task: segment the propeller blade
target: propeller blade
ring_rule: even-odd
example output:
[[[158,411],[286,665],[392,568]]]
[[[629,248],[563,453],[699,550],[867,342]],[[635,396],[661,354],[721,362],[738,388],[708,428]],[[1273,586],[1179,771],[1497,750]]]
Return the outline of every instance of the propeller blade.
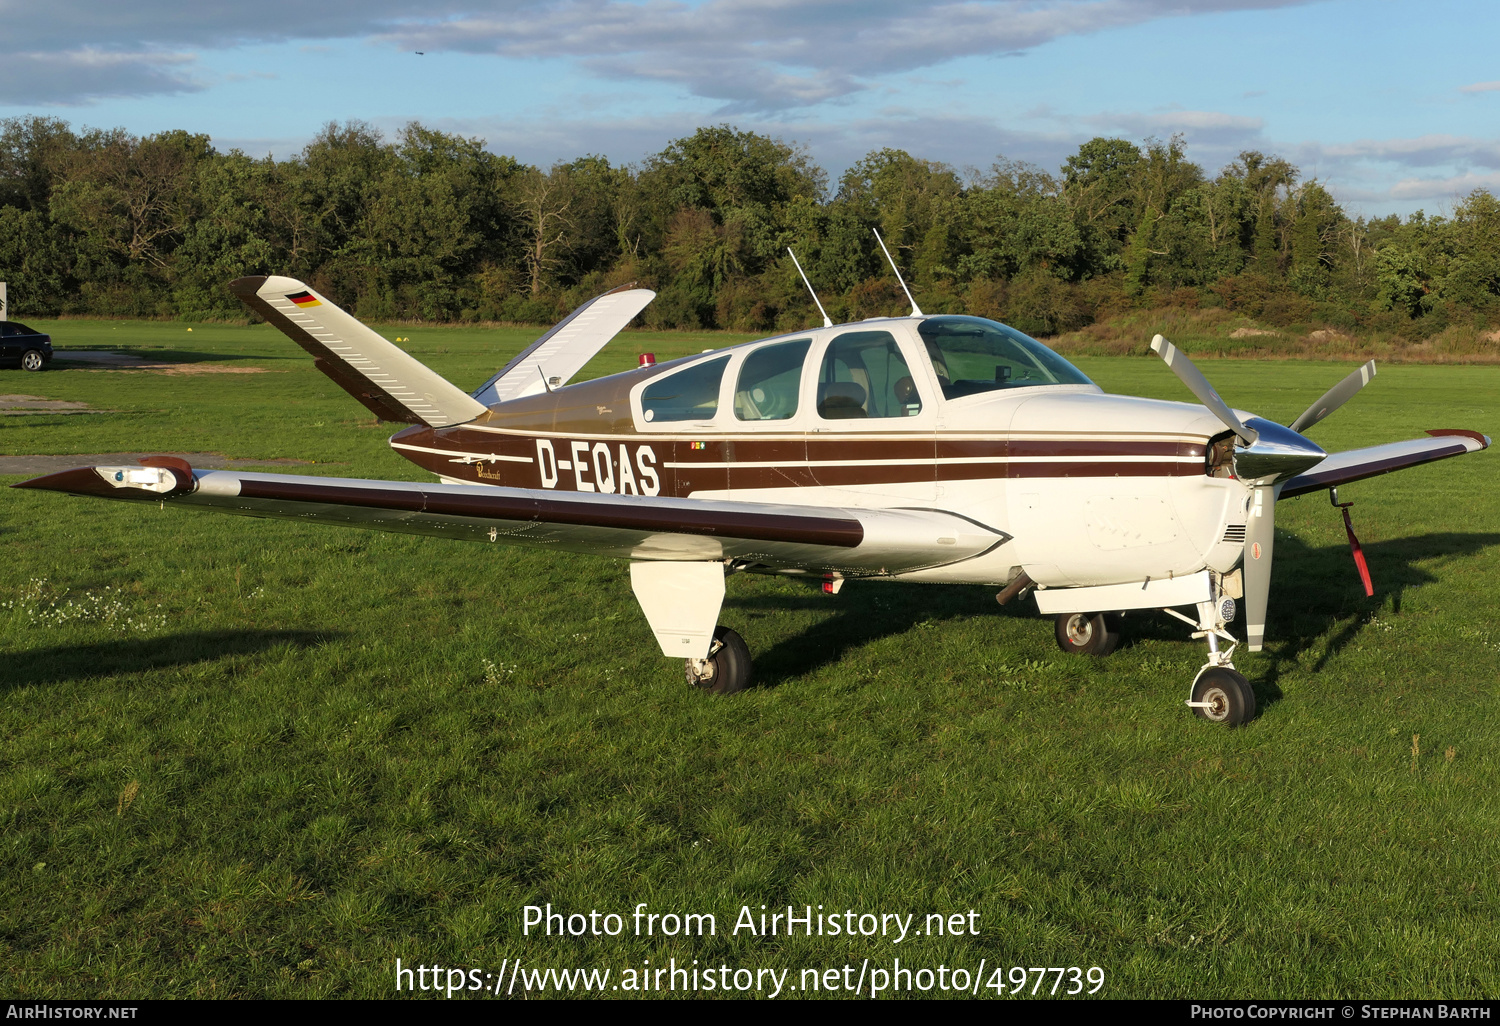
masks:
[[[1188,357],[1169,342],[1161,334],[1156,334],[1151,343],[1151,347],[1198,399],[1247,445],[1252,445],[1258,437],[1256,432],[1248,428],[1239,420]]]
[[[1257,652],[1262,649],[1274,547],[1274,519],[1276,500],[1275,487],[1271,485],[1255,487],[1247,527],[1243,564],[1243,596],[1245,607],[1247,643],[1250,651]]]
[[[1375,361],[1371,360],[1347,376],[1327,392],[1298,417],[1290,426],[1291,430],[1301,433],[1317,423],[1339,408],[1375,377],[1376,373]]]

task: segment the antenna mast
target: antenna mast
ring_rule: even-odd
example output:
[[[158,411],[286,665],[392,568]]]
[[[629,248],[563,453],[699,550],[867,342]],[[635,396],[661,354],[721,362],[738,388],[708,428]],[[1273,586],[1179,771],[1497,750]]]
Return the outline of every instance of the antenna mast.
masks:
[[[794,251],[788,246],[788,252],[791,256],[796,267],[823,318],[823,327],[832,327],[832,321],[828,316],[796,257]]]
[[[911,316],[925,316],[912,296],[895,262],[892,258],[877,229],[871,229],[881,247],[912,307]]]

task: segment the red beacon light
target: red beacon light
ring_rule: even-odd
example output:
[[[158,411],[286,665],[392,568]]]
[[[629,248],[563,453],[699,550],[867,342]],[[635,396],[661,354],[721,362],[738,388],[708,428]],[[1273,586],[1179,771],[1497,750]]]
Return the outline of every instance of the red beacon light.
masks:
[[[645,367],[654,366],[656,362],[655,353],[647,353],[639,354],[639,367]]]

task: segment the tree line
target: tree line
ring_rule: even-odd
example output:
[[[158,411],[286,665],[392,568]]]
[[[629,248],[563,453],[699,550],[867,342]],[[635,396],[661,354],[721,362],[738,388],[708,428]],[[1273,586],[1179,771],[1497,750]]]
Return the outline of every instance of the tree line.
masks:
[[[1500,320],[1500,201],[1483,189],[1467,195],[1447,217],[1349,217],[1323,185],[1283,159],[1248,150],[1212,177],[1184,156],[1182,140],[1093,138],[1054,171],[1000,158],[988,171],[960,170],[895,149],[872,151],[833,183],[803,150],[726,125],[701,128],[634,166],[591,155],[543,169],[489,151],[484,142],[410,123],[390,142],[365,122],[330,123],[296,156],[283,160],[215,150],[208,137],[179,130],[138,137],[122,130],[75,129],[57,118],[29,117],[0,120],[0,272],[18,315],[77,314],[215,319],[245,316],[224,283],[247,274],[284,274],[303,279],[368,320],[549,322],[590,296],[632,280],[659,291],[642,319],[649,327],[770,331],[814,324],[816,313],[785,250],[792,245],[835,321],[904,312],[906,305],[870,231],[879,228],[926,312],[966,312],[998,318],[1036,335],[1051,335],[1132,306],[1220,305],[1275,323],[1307,321],[1429,331],[1457,318]]]

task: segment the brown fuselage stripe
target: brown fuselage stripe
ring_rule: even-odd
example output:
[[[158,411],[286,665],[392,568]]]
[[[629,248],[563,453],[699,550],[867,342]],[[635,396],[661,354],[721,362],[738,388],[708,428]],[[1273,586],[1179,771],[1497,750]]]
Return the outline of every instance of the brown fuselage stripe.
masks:
[[[863,541],[863,526],[856,520],[783,514],[739,513],[706,508],[702,510],[629,505],[616,502],[564,501],[511,496],[414,493],[351,486],[241,480],[240,496],[249,498],[319,503],[451,516],[696,535],[853,548]]]
[[[1153,441],[905,438],[891,439],[866,437],[769,439],[709,437],[698,443],[685,439],[637,434],[618,434],[587,438],[587,448],[603,442],[618,463],[618,448],[647,446],[654,452],[661,495],[685,498],[702,491],[851,486],[998,479],[1134,477],[1189,477],[1203,474],[1204,443],[1189,441]],[[497,434],[454,428],[438,430],[412,429],[395,436],[392,442],[482,457],[489,454],[524,458],[526,463],[503,461],[455,463],[450,455],[397,448],[402,455],[434,473],[453,479],[534,489],[546,487],[535,463],[537,436]],[[578,491],[573,475],[563,473],[553,487],[560,492]],[[567,460],[571,439],[553,438],[559,457]],[[892,465],[866,461],[908,460],[912,463]]]

